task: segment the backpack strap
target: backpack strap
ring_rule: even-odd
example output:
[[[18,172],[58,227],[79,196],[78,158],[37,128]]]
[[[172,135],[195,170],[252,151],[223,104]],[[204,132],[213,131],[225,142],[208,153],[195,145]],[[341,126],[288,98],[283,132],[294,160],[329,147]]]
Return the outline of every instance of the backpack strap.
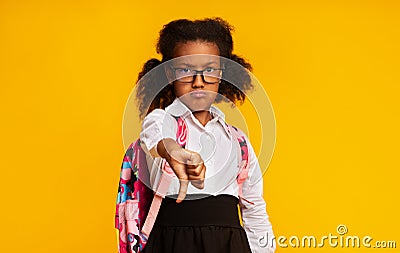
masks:
[[[160,179],[159,184],[154,195],[150,208],[141,232],[148,238],[153,227],[163,199],[164,198],[172,180],[175,174],[170,166],[167,161],[163,158],[162,165],[162,174]],[[185,121],[182,117],[176,116],[172,116],[177,120],[178,127],[176,135],[176,141],[183,149],[186,145],[187,137],[187,126]]]
[[[243,193],[243,183],[248,177],[249,158],[248,153],[248,148],[243,132],[237,128],[231,125],[226,123],[230,132],[237,141],[236,143],[238,152],[237,156],[238,160],[239,172],[237,178],[237,182],[239,186],[239,197],[249,203],[254,205],[254,203],[244,198]]]
[[[137,179],[140,172],[138,166],[143,167],[143,156],[145,155],[139,144],[140,140],[138,138],[136,141],[132,142],[125,152],[121,168],[120,179],[118,187],[118,190],[115,219],[115,227],[117,230],[117,236],[118,252],[130,252],[137,252],[136,248],[143,242],[139,237],[139,233],[137,225],[137,221],[142,214],[139,210],[136,202],[139,194],[139,189],[142,184],[140,180]]]

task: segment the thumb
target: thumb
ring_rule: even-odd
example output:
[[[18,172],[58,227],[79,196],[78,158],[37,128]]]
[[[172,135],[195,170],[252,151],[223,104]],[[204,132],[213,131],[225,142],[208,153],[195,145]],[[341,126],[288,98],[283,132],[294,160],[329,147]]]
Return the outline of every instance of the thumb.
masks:
[[[176,164],[175,169],[175,173],[178,179],[180,184],[179,189],[178,196],[176,202],[177,203],[178,203],[182,202],[186,195],[188,187],[189,181],[189,177],[186,172],[185,169],[185,165],[183,164]]]
[[[185,180],[179,179],[180,183],[180,186],[178,196],[176,202],[177,203],[181,203],[185,197],[187,192],[189,181],[190,180]]]

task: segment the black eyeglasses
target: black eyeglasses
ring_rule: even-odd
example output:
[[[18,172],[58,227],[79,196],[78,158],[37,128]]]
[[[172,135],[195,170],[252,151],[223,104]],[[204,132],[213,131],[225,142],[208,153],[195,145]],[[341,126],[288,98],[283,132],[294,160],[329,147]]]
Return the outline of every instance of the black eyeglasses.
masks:
[[[200,74],[204,83],[211,84],[218,83],[221,79],[224,68],[220,68],[208,67],[202,70],[196,70],[189,68],[185,67],[177,68],[170,66],[172,70],[173,69],[175,77],[176,80],[183,83],[192,83],[194,82],[197,75]]]

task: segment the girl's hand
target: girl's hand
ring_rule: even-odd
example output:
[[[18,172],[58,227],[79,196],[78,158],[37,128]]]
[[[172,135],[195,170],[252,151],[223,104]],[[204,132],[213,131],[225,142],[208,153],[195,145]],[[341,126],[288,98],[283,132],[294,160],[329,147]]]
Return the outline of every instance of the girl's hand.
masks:
[[[160,141],[157,145],[157,152],[161,157],[165,158],[174,172],[178,178],[180,182],[180,187],[178,195],[176,202],[179,203],[185,198],[189,182],[194,186],[199,189],[204,189],[204,184],[205,172],[206,168],[204,162],[199,153],[182,148],[175,140],[168,138]]]
[[[204,181],[206,168],[204,162],[199,153],[185,149],[180,147],[179,149],[173,149],[170,153],[169,159],[166,159],[178,178],[180,182],[180,186],[177,201],[175,202],[180,203],[185,198],[189,182],[194,186],[199,189],[204,189]]]

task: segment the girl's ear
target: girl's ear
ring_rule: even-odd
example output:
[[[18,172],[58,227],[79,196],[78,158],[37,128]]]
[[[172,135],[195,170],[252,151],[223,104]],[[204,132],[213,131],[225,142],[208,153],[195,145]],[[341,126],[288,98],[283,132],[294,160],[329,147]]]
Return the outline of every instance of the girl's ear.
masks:
[[[173,70],[171,68],[169,64],[164,64],[164,68],[168,82],[172,85],[172,84],[174,80]]]

